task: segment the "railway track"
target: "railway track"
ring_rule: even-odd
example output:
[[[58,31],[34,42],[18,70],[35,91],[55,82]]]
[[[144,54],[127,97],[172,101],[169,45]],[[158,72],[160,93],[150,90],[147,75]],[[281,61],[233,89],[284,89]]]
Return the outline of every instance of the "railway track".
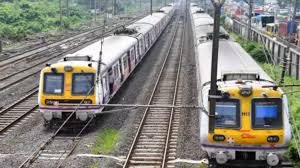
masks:
[[[88,33],[82,33],[87,36],[81,36],[67,40],[64,44],[60,42],[56,45],[52,44],[53,46],[36,54],[30,55],[16,60],[11,65],[11,60],[5,63],[0,62],[0,76],[2,76],[0,79],[0,91],[6,90],[12,86],[33,76],[38,75],[40,71],[44,66],[45,63],[50,63],[58,61],[61,57],[69,52],[75,51],[86,45],[91,43],[100,38],[102,35],[101,31],[98,29],[96,30],[100,32],[99,34],[95,34],[96,29]],[[116,28],[113,28],[105,32],[104,36],[111,34]],[[136,20],[131,20],[126,23],[126,25],[133,23]],[[19,61],[24,60],[29,64],[25,64],[24,68],[24,62]],[[18,67],[18,64],[22,64],[22,68]],[[118,27],[123,24],[119,24],[114,27]]]
[[[81,32],[77,34],[71,36],[64,39],[61,39],[57,41],[52,42],[42,45],[38,45],[37,47],[33,46],[29,49],[19,53],[12,55],[8,58],[2,60],[1,58],[0,60],[0,68],[9,64],[18,62],[29,57],[35,56],[43,52],[47,51],[56,47],[64,44],[68,42],[73,41],[77,39],[79,39],[88,35],[94,35],[92,34],[99,32],[97,31],[102,31],[103,26],[98,26],[94,28],[85,32]],[[116,26],[120,25],[120,22],[123,22],[117,18],[111,22],[109,22],[107,26],[111,26],[110,27],[117,25]],[[133,21],[134,20],[137,18],[138,18],[145,14],[140,14],[142,15],[135,16],[135,19],[133,16]],[[128,17],[122,17],[130,20],[132,18]]]
[[[169,160],[174,160],[176,156],[177,139],[179,126],[180,113],[179,109],[169,108],[146,108],[133,141],[125,162],[122,168],[133,167],[175,167],[174,163],[168,163]],[[149,101],[149,105],[157,104],[180,105],[181,101],[181,90],[178,89],[181,67],[181,63],[183,50],[183,46],[185,31],[185,17],[181,17],[177,16],[176,27],[171,40],[165,59]]]
[[[37,108],[38,108],[37,99],[37,94],[38,90],[37,89],[33,89],[35,90],[29,91],[31,92],[19,100],[12,104],[7,107],[3,107],[3,110],[0,111],[0,137],[6,136],[5,135],[5,133],[13,127],[19,122],[28,116],[32,113],[36,112]]]
[[[89,121],[85,124],[79,129],[78,129],[76,133],[72,132],[71,134],[65,134],[61,131],[65,128],[64,127],[74,114],[77,111],[75,110],[64,122],[56,131],[52,136],[51,136],[34,151],[19,167],[20,168],[33,167],[45,167],[45,165],[47,165],[46,167],[57,167],[57,168],[61,167],[65,164],[65,160],[71,155],[80,141],[80,139],[87,127],[90,125],[94,118],[89,119]]]

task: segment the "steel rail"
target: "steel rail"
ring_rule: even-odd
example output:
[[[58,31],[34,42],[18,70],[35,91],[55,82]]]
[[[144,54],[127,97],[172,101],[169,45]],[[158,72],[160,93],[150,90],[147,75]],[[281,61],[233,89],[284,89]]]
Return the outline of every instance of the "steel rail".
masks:
[[[174,42],[175,37],[179,27],[179,18],[176,18],[176,24],[174,33],[172,35],[171,41],[168,47],[168,50],[162,66],[161,68],[158,76],[154,87],[148,102],[148,104],[149,106],[152,102],[156,91],[157,91],[159,83],[160,83],[162,75],[165,69],[170,53],[171,50]],[[143,127],[148,113],[149,111],[149,107],[146,107],[142,118],[139,125],[138,129],[136,133],[133,141],[127,156],[125,162],[123,166],[123,168],[127,168],[129,166],[131,157],[132,157],[133,151],[134,149],[140,134],[141,134],[142,127]]]
[[[178,89],[179,80],[180,76],[182,60],[183,50],[185,39],[185,37],[186,23],[184,18],[184,25],[181,39],[181,45],[179,57],[179,62],[176,79],[174,91],[174,93],[172,105],[174,106],[176,105],[176,101]],[[170,119],[169,120],[167,136],[165,143],[164,156],[163,154],[162,168],[165,168],[167,163],[168,150],[169,146],[169,141],[171,134],[172,128],[172,124],[174,113],[174,108],[172,108],[171,111]]]
[[[90,118],[90,119],[81,130],[73,139],[74,143],[71,148],[71,149],[67,154],[64,159],[60,162],[58,164],[57,168],[61,168],[65,162],[68,157],[73,153],[75,149],[79,144],[80,140],[79,139],[80,136],[87,127],[91,123],[94,118]]]
[[[81,101],[73,111],[64,121],[51,137],[47,139],[44,143],[40,145],[40,147],[33,152],[19,167],[20,168],[22,168],[30,166],[39,156],[42,150],[43,151],[47,146],[48,145],[52,143],[54,139],[66,124],[72,117],[77,111],[79,106],[83,103],[84,99],[87,99],[85,98],[81,100]],[[83,131],[82,129],[84,129],[88,126],[86,125],[81,129],[81,130],[79,135],[81,135],[82,131]],[[89,91],[88,93],[90,93],[94,88],[94,85]],[[91,118],[87,124],[91,124],[90,123],[93,118]]]
[[[36,95],[38,90],[36,89],[34,89],[34,90],[25,96],[14,103],[10,105],[1,111],[0,112],[0,119],[6,120],[10,122],[0,128],[0,135],[7,131],[10,128],[27,116],[31,113],[35,111],[38,107],[38,104],[33,105],[32,107],[23,112],[21,111],[19,112],[18,110],[18,115],[13,116],[12,118],[10,115],[8,119],[4,118],[8,116],[5,116],[6,113],[7,115],[10,111],[14,110],[14,108],[22,105],[25,101],[30,99],[32,96]],[[16,115],[16,112],[15,113]]]

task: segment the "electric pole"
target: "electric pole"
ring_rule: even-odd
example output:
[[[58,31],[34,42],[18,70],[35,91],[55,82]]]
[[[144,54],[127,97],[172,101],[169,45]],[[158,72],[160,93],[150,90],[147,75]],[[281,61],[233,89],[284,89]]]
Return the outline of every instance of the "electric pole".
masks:
[[[211,0],[215,9],[214,15],[214,19],[213,38],[212,51],[211,70],[211,79],[209,95],[210,108],[209,115],[209,132],[212,133],[214,132],[215,124],[215,115],[216,103],[216,99],[213,97],[217,96],[218,92],[217,79],[218,59],[219,43],[220,22],[221,10],[222,5],[223,5],[225,1],[226,0]]]
[[[2,40],[0,38],[0,53],[1,53],[3,49],[2,44]]]
[[[66,0],[66,4],[67,12],[67,16],[70,16],[69,7],[69,0]]]
[[[248,19],[248,39],[250,42],[251,38],[251,32],[252,22],[251,24],[252,15],[253,11],[252,13],[253,9],[253,0],[249,0],[248,4],[249,6],[249,11],[248,16],[249,14]]]
[[[117,9],[116,0],[113,0],[113,15],[116,15],[117,12],[116,11]]]
[[[61,0],[59,0],[59,4],[60,14],[60,26],[62,27],[63,26],[62,19],[62,4]]]
[[[152,9],[152,0],[150,0],[150,12],[151,16],[153,12]]]
[[[97,18],[97,8],[96,10],[97,6],[96,8],[97,4],[97,0],[94,0],[94,20],[96,24]]]
[[[141,12],[142,5],[141,0],[139,0],[139,6]]]
[[[291,22],[291,30],[288,30],[287,46],[286,51],[284,55],[283,62],[282,71],[281,75],[280,84],[283,84],[285,79],[285,75],[287,70],[288,62],[290,59],[290,48],[291,44],[290,44],[292,40],[292,36],[294,29],[295,19],[297,8],[297,0],[290,0],[291,7],[294,6],[294,10],[292,16],[290,15],[288,15],[292,17],[289,19]]]

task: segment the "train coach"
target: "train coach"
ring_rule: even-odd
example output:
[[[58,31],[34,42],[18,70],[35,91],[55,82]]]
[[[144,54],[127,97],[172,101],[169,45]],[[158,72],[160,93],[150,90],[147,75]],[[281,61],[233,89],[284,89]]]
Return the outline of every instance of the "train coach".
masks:
[[[39,109],[44,119],[46,127],[50,127],[54,124],[64,121],[73,111],[76,111],[73,119],[84,122],[102,112],[102,108],[98,105],[107,103],[116,93],[148,51],[158,38],[167,25],[173,15],[175,7],[171,4],[153,13],[125,28],[116,30],[114,34],[104,38],[72,54],[67,55],[61,60],[54,64],[49,64],[41,71],[40,76],[39,95],[38,97]],[[102,44],[102,56],[100,62],[100,58],[101,42]],[[102,64],[99,66],[99,62]]]
[[[283,159],[283,155],[286,151],[291,138],[291,133],[289,121],[289,112],[287,96],[282,91],[243,48],[237,43],[229,39],[225,32],[220,32],[219,53],[219,58],[217,76],[218,95],[209,96],[211,73],[212,49],[211,34],[213,30],[211,23],[212,18],[207,15],[197,12],[197,7],[191,6],[190,14],[192,18],[192,24],[194,36],[197,67],[197,85],[199,101],[199,105],[205,107],[200,112],[200,137],[201,147],[208,155],[211,167],[279,167]],[[213,131],[209,131],[209,104],[212,99],[216,100]]]

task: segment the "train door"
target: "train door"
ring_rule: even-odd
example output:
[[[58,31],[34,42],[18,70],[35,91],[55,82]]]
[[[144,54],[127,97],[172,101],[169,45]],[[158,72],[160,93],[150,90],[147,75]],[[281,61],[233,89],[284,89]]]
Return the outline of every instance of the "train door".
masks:
[[[131,72],[132,68],[133,68],[132,63],[133,61],[134,63],[134,59],[132,59],[130,50],[128,51],[127,52],[128,66],[128,72]]]
[[[120,70],[120,63],[118,62],[114,64],[112,69],[113,73],[112,71],[113,77],[113,85],[112,89],[114,91],[110,93],[112,94],[115,93],[118,89],[120,86],[122,80],[122,76]]]
[[[143,57],[145,52],[144,48],[145,50],[144,43],[144,37],[142,37],[140,41],[141,45],[140,48],[141,46],[141,54]]]
[[[150,40],[151,37],[150,32],[151,34],[151,30],[148,34],[148,38],[147,36],[148,42],[148,50],[150,48],[151,44],[151,38]],[[153,29],[152,28],[152,30],[153,30]]]
[[[136,62],[135,63],[136,65],[139,61],[139,57],[140,58],[138,51],[139,51],[138,48],[139,50],[138,44],[140,43],[138,43],[134,46],[135,56]]]
[[[146,53],[148,46],[148,32],[145,36],[144,41],[145,53]]]
[[[103,97],[103,102],[106,103],[108,102],[110,94],[109,83],[108,85],[109,81],[108,83],[109,79],[109,75],[110,74],[106,73],[102,76],[102,81]]]
[[[114,78],[113,68],[109,68],[108,72],[109,80],[109,88],[110,94],[111,96],[114,90],[113,91],[114,81],[115,76]]]
[[[128,77],[129,71],[128,72],[129,68],[128,61],[127,53],[125,53],[121,58],[120,60],[121,64],[121,70],[122,78],[122,82]]]
[[[132,48],[131,48],[129,52],[130,52],[130,61],[131,59],[130,66],[130,72],[134,69],[137,61],[136,62],[135,51],[135,47],[134,47]]]

